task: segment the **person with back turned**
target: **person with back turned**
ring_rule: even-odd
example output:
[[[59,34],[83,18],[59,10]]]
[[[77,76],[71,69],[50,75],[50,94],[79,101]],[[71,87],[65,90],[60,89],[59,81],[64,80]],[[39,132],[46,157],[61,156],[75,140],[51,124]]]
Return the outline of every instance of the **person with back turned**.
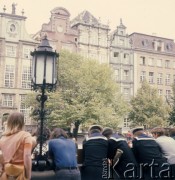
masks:
[[[88,133],[89,133],[87,138],[83,141],[83,151],[82,155],[83,163],[81,174],[82,172],[82,180],[99,180],[106,179],[108,178],[107,171],[108,164],[107,163],[107,155],[108,145],[107,138],[102,135],[102,127],[98,125],[94,125],[90,127]]]
[[[76,145],[74,141],[70,139],[68,139],[68,135],[67,134],[63,129],[59,128],[55,128],[51,134],[51,137],[48,143],[49,152],[49,156],[53,159],[55,166],[55,168],[56,178],[60,180],[79,180],[81,179],[80,172],[78,168],[77,160],[76,153],[77,155]]]
[[[124,136],[114,133],[112,128],[104,128],[103,132],[102,134],[106,137],[108,138],[108,143],[109,141],[108,148],[108,157],[111,161],[111,174],[112,178],[117,179],[128,179],[132,177],[133,180],[135,179],[133,172],[130,171],[131,168],[137,170],[137,163],[135,157]]]
[[[133,151],[135,155],[137,161],[139,165],[139,175],[138,173],[139,178],[142,178],[146,180],[156,179],[157,180],[163,180],[166,175],[164,173],[166,170],[168,166],[167,160],[163,155],[161,150],[158,144],[153,137],[146,135],[143,128],[142,127],[138,127],[134,129],[133,130],[133,137],[134,135],[133,144]]]
[[[23,180],[30,180],[31,178],[31,170],[32,166],[31,157],[32,146],[36,143],[34,139],[32,138],[31,134],[25,131],[24,130],[24,116],[23,114],[18,112],[13,112],[15,113],[10,114],[7,120],[7,128],[6,130],[3,134],[0,140],[0,150],[2,151],[2,155],[4,160],[0,163],[3,167],[3,172],[1,177],[0,178],[2,180],[12,179]]]

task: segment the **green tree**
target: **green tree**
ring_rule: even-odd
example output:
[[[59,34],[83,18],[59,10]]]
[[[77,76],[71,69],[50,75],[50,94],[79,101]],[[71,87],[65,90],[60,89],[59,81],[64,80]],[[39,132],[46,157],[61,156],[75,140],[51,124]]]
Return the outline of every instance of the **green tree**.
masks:
[[[173,91],[171,99],[166,101],[168,102],[168,103],[171,108],[171,110],[169,114],[169,119],[168,120],[170,121],[170,125],[175,125],[175,82],[172,86],[172,93]]]
[[[138,125],[146,125],[146,126],[151,128],[157,126],[167,126],[168,124],[168,119],[169,107],[165,101],[158,95],[157,89],[152,87],[145,81],[144,81],[140,89],[138,89],[136,96],[132,98],[130,103],[131,105],[131,109],[129,114],[129,118],[132,120],[133,124],[133,126]]]
[[[98,123],[104,126],[117,127],[123,117],[127,111],[127,103],[123,99],[118,87],[114,79],[113,80],[114,75],[112,70],[109,65],[104,64],[100,64],[95,60],[86,59],[79,55],[71,53],[67,51],[61,51],[60,53],[58,69],[58,78],[59,80],[56,91],[52,93],[48,93],[49,97],[46,103],[46,108],[51,110],[51,114],[47,116],[47,120],[50,126],[70,127],[70,124],[73,123],[77,125],[83,124],[84,126],[96,123]],[[39,105],[32,102],[35,100],[30,100],[27,104]]]
[[[100,123],[100,125],[117,127],[120,121],[127,109],[127,105],[123,100],[116,83],[113,78],[113,71],[108,65],[104,64],[99,64],[97,61],[83,58],[81,56],[65,51],[60,52],[59,69],[59,82],[58,86],[57,91],[50,96],[48,103],[48,107],[53,110],[50,117],[50,122],[53,124],[66,126],[73,122],[73,123],[77,122],[87,124]]]

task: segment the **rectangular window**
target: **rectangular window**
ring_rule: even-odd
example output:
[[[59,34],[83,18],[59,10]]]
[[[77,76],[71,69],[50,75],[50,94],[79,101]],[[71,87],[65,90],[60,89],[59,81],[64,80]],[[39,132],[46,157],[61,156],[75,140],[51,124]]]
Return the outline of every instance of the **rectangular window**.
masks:
[[[22,94],[24,95],[20,95],[20,112],[24,114],[24,118],[25,122],[26,125],[30,125],[31,123],[30,112],[30,108],[27,108],[26,103],[25,105],[26,95]]]
[[[141,71],[140,80],[140,82],[144,82],[142,81],[146,80],[146,71]]]
[[[146,65],[146,61],[144,56],[141,56],[140,59],[140,64],[142,65]]]
[[[171,98],[171,90],[166,90],[166,96],[165,94],[166,98],[166,99],[170,100]]]
[[[154,72],[149,72],[149,83],[152,84],[154,83]]]
[[[2,106],[5,107],[13,107],[13,95],[11,94],[2,94]]]
[[[158,94],[159,96],[163,96],[163,90],[162,89],[158,89]]]
[[[129,127],[130,126],[130,122],[129,118],[124,118],[124,127]]]
[[[170,68],[170,60],[166,60],[165,63],[165,68]]]
[[[31,59],[31,55],[30,54],[34,49],[34,47],[32,47],[24,46],[23,49],[23,58],[26,59]]]
[[[113,57],[119,57],[119,52],[114,52]]]
[[[129,80],[129,70],[124,70],[124,80],[127,81]]]
[[[10,45],[6,45],[6,56],[11,57],[16,57],[16,46]]]
[[[31,87],[31,67],[25,66],[23,66],[22,73],[22,88],[26,89],[30,89]]]
[[[157,60],[157,65],[158,67],[162,67],[162,60],[160,59]]]
[[[157,82],[157,84],[163,84],[163,74],[162,73],[158,73]]]
[[[170,74],[166,74],[165,85],[170,85]]]
[[[4,83],[5,87],[12,88],[14,87],[14,83],[15,73],[15,69],[14,65],[6,65],[5,68],[5,74]]]

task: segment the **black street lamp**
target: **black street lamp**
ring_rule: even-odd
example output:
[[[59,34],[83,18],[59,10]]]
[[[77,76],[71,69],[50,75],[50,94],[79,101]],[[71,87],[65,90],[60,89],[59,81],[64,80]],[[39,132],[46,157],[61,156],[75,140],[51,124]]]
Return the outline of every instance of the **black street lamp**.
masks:
[[[45,140],[44,141],[43,133],[44,123],[46,111],[44,105],[44,104],[47,99],[47,95],[45,95],[45,91],[51,91],[55,89],[56,88],[57,78],[57,71],[56,62],[59,55],[55,50],[55,52],[53,51],[51,46],[50,46],[46,36],[42,39],[41,43],[38,47],[34,52],[30,52],[33,57],[32,64],[32,89],[36,91],[41,91],[41,94],[37,95],[37,101],[41,102],[40,103],[40,108],[39,112],[40,120],[39,124],[40,128],[39,143],[39,155],[37,159],[38,163],[38,165],[42,164],[43,156],[43,152],[42,154],[43,148],[43,144]]]

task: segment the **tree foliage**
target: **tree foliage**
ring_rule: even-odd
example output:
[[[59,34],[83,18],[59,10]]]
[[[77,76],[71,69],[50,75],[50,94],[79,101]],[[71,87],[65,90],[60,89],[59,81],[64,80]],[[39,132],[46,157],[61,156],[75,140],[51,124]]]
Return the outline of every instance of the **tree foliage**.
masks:
[[[172,93],[173,91],[172,96],[170,100],[167,100],[167,101],[171,108],[171,110],[169,114],[169,117],[170,125],[175,125],[175,82],[172,86]]]
[[[58,66],[58,78],[59,80],[56,91],[48,94],[50,96],[46,102],[47,109],[51,109],[51,114],[46,118],[51,126],[55,126],[68,127],[72,123],[79,122],[82,124],[87,125],[95,123],[98,123],[105,126],[117,127],[127,110],[127,103],[124,101],[115,81],[113,78],[114,77],[112,69],[108,65],[104,64],[100,64],[95,60],[86,59],[79,55],[71,53],[67,51],[61,51],[60,54]]]
[[[131,105],[131,110],[129,114],[129,118],[132,120],[133,124],[133,126],[138,125],[145,125],[148,127],[163,126],[167,126],[168,124],[168,119],[169,107],[165,101],[158,95],[157,89],[156,89],[152,87],[145,81],[144,81],[140,89],[138,89],[136,96],[132,98],[130,103]]]

